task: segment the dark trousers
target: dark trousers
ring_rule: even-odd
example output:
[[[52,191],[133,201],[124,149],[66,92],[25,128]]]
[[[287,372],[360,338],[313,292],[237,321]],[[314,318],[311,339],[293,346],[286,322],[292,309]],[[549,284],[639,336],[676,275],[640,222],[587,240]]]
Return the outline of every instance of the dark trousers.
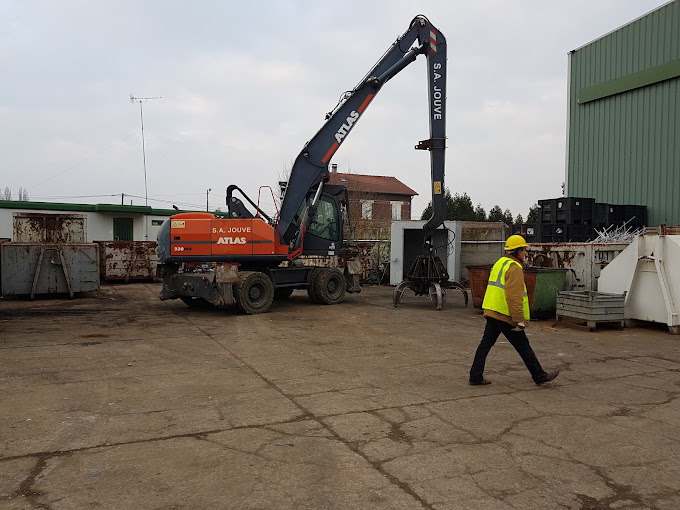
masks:
[[[482,380],[487,356],[493,346],[501,333],[503,334],[516,350],[521,357],[535,382],[539,382],[545,379],[546,375],[529,343],[528,339],[524,330],[513,331],[513,326],[506,322],[489,317],[487,317],[486,327],[481,341],[477,349],[472,366],[470,370],[470,382],[478,382]]]

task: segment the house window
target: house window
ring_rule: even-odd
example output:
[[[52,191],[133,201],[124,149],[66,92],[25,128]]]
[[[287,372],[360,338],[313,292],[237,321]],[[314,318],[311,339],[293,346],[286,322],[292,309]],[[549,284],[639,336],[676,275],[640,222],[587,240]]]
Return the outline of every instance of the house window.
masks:
[[[391,202],[392,208],[392,220],[401,220],[402,218],[402,202],[393,202],[395,201]]]
[[[362,219],[372,220],[372,211],[373,201],[371,200],[362,200],[361,202],[362,214]]]
[[[152,222],[152,226],[162,226],[164,220],[159,220],[153,219]]]

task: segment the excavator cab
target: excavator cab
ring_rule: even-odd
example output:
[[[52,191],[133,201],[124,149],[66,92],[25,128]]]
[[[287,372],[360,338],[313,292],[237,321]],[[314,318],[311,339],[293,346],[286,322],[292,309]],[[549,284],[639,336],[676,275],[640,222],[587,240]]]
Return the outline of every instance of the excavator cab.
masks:
[[[344,216],[349,214],[347,195],[347,191],[344,186],[330,185],[325,185],[316,205],[316,209],[309,217],[309,225],[305,226],[305,234],[302,249],[302,255],[337,255],[343,243]],[[291,223],[296,230],[300,229],[303,222],[313,201],[315,190],[311,190],[306,197],[305,201],[301,204]]]

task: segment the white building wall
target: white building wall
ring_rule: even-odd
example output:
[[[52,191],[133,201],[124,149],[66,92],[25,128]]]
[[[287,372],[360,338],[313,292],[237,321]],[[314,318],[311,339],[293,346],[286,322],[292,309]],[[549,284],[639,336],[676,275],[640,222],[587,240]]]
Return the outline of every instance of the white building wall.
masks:
[[[10,209],[0,208],[0,238],[12,238],[13,230],[13,213],[71,214],[85,216],[86,242],[103,241],[113,241],[113,218],[133,218],[133,241],[156,241],[157,235],[160,229],[160,225],[153,225],[154,221],[163,221],[170,216],[148,215],[137,213],[99,212],[90,212],[63,210],[17,209]]]

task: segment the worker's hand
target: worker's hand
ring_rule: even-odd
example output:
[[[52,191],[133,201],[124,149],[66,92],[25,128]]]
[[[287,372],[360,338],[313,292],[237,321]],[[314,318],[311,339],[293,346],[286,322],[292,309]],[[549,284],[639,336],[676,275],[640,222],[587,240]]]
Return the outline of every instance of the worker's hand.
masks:
[[[512,330],[513,332],[517,332],[521,331],[525,329],[525,326],[524,322],[519,322]]]

